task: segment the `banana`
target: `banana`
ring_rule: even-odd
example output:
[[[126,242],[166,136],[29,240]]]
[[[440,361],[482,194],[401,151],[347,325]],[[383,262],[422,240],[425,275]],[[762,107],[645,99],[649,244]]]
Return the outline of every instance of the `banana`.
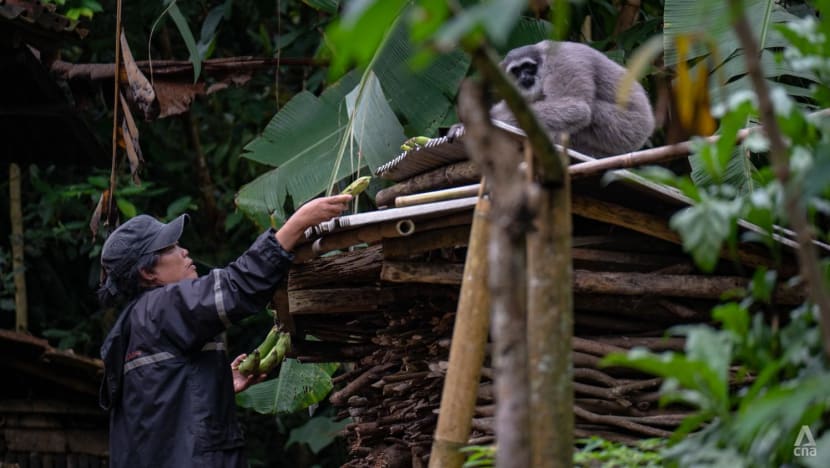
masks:
[[[431,140],[429,137],[423,136],[417,136],[410,139],[410,140],[414,142],[415,145],[420,146],[424,146]]]
[[[347,186],[340,194],[349,194],[355,197],[364,191],[368,186],[371,180],[372,176],[364,176],[357,179]]]
[[[270,351],[266,357],[261,361],[259,369],[260,373],[268,373],[279,364],[283,361],[287,352],[290,348],[291,342],[290,334],[288,333],[281,332],[275,346]]]
[[[257,349],[261,357],[266,357],[268,354],[277,342],[278,341],[279,333],[277,326],[272,326],[263,342],[261,344]]]
[[[259,371],[261,362],[259,350],[255,350],[250,354],[248,355],[238,367],[239,372],[244,375],[248,375],[257,374]]]
[[[425,136],[418,136],[407,139],[399,148],[403,151],[408,151],[422,147],[426,145],[431,139]]]

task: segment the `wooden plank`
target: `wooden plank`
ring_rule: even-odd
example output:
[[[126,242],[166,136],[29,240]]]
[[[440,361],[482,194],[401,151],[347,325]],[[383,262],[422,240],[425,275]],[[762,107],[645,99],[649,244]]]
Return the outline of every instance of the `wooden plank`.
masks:
[[[749,278],[733,276],[679,275],[669,275],[629,272],[622,273],[612,272],[596,272],[577,269],[574,273],[574,293],[585,293],[636,296],[659,296],[710,299],[720,299],[723,294],[747,287]],[[464,267],[458,264],[443,264],[385,261],[381,275],[382,280],[391,282],[408,283],[460,284]],[[806,298],[804,287],[791,287],[781,284],[776,287],[773,299],[776,303],[792,305],[799,304]]]
[[[679,235],[669,227],[668,220],[662,217],[634,210],[623,206],[584,196],[574,194],[572,202],[572,209],[574,214],[587,218],[619,226],[673,243],[682,245],[682,241]],[[754,267],[764,266],[769,267],[774,266],[772,260],[768,257],[751,252],[744,248],[740,248],[737,254],[737,260],[746,265]],[[721,253],[721,258],[734,259],[734,255],[725,248]]]
[[[383,281],[398,283],[405,283],[409,282],[418,283],[459,285],[463,276],[464,265],[460,264],[440,263],[406,262],[402,261],[384,261],[380,276]]]
[[[288,297],[288,287],[289,279],[284,278],[279,284],[272,297],[271,304],[276,312],[276,319],[280,326],[287,332],[293,334],[297,332],[296,326],[290,312],[290,305]]]
[[[428,230],[424,232],[417,232],[411,236],[399,238],[391,238],[383,240],[383,258],[387,259],[400,258],[404,258],[441,248],[465,246],[468,244],[470,233],[470,225],[463,225],[440,229]]]
[[[733,276],[667,275],[639,273],[592,272],[578,269],[575,273],[574,292],[605,294],[682,297],[712,299],[720,299],[724,293],[745,288],[749,284],[747,278]],[[803,287],[789,287],[780,283],[775,289],[773,299],[775,303],[792,305],[802,303],[806,296]]]
[[[362,288],[342,288],[301,290],[289,291],[289,309],[292,315],[339,313],[366,312],[375,311],[381,306],[391,303],[396,297],[394,288],[364,287]]]

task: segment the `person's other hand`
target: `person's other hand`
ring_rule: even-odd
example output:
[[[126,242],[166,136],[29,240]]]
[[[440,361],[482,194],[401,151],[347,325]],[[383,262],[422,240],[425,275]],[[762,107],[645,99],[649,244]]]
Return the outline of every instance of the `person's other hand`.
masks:
[[[299,208],[286,222],[276,235],[278,242],[287,250],[291,250],[302,237],[305,231],[308,227],[313,226],[339,215],[348,208],[348,204],[352,199],[352,195],[338,195],[313,199]]]
[[[245,390],[250,386],[259,382],[265,379],[266,374],[253,375],[244,375],[237,369],[247,356],[247,354],[243,353],[235,358],[231,364],[234,392],[238,393]]]

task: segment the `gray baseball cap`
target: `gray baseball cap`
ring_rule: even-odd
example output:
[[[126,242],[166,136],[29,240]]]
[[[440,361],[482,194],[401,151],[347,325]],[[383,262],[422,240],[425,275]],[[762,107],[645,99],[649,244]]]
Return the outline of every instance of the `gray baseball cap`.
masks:
[[[183,214],[166,224],[148,215],[140,215],[128,220],[111,233],[104,243],[101,254],[101,264],[108,276],[120,276],[126,273],[137,264],[142,255],[162,250],[177,243],[183,231],[184,226],[188,219],[188,214]]]

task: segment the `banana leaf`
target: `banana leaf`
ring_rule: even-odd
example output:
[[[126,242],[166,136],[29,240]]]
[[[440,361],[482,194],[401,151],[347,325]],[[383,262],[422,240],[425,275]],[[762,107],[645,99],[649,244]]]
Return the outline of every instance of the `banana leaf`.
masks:
[[[376,55],[365,70],[351,72],[317,98],[309,93],[302,93],[290,101],[271,121],[261,136],[247,145],[242,156],[276,168],[262,175],[239,190],[236,197],[237,206],[248,215],[260,219],[270,214],[279,223],[283,222],[294,204],[298,205],[330,189],[334,183],[366,167],[373,169],[397,156],[405,135],[433,135],[438,127],[454,120],[453,102],[460,82],[469,67],[469,58],[460,51],[438,55],[430,65],[420,70],[413,70],[409,60],[416,54],[403,21],[398,21],[385,37]]]
[[[319,402],[326,397],[333,387],[331,376],[338,367],[338,363],[328,363],[322,364],[310,363],[302,364],[294,359],[286,359],[282,364],[277,378],[254,385],[236,395],[236,401],[238,406],[252,409],[262,414],[292,413],[310,406]]]

